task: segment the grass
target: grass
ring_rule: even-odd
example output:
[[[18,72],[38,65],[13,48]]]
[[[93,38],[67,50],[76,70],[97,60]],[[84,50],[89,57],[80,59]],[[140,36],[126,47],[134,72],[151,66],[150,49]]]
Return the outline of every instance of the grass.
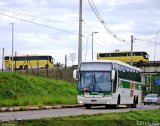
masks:
[[[27,75],[22,75],[10,72],[0,72],[0,106],[19,106],[34,105],[38,106],[47,105],[51,105],[56,104],[54,105],[61,104],[75,104],[76,102],[76,98],[77,92],[76,85],[75,83],[71,83],[59,80],[48,79],[39,77],[35,77]]]
[[[31,75],[41,77],[53,79],[54,79],[58,80],[56,79],[64,80],[69,82],[73,82],[72,73],[73,75],[73,67],[67,67],[67,69],[66,69],[63,67],[58,68],[54,67],[56,68],[49,68],[48,70],[44,68],[42,69],[37,69],[39,70],[35,69],[21,70],[16,70],[16,74],[17,73],[25,75]]]
[[[160,110],[147,110],[143,111],[138,110],[134,111],[125,112],[117,113],[108,113],[104,114],[86,115],[75,116],[63,117],[59,117],[43,119],[31,120],[20,121],[6,122],[6,123],[4,122],[3,124],[13,124],[17,126],[56,126],[75,126],[73,125],[80,126],[119,126],[148,126],[152,124],[159,123],[160,123]]]

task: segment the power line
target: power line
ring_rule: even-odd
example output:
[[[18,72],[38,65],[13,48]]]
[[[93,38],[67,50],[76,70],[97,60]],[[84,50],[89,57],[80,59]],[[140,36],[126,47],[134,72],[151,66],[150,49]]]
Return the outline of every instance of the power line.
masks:
[[[104,22],[96,8],[93,2],[93,1],[88,0],[90,6],[92,10],[98,19],[99,19],[100,23],[104,26],[108,33],[113,34],[107,26],[105,26]]]
[[[117,36],[117,35],[112,32],[108,27],[99,13],[93,1],[92,0],[88,0],[90,6],[92,10],[96,16],[99,20],[102,25],[103,25],[106,30],[111,36],[119,41],[125,42],[125,40],[118,37]]]
[[[29,14],[17,12],[4,9],[0,9],[1,10],[4,12],[9,12],[22,15],[33,17],[36,18],[45,19],[49,20],[48,19],[43,17],[30,15]]]
[[[95,31],[91,28],[92,27],[88,25],[85,20],[83,20],[84,24],[88,27],[88,31]],[[98,38],[101,42],[106,43],[106,41],[102,40],[103,39],[97,36],[95,37]],[[107,48],[105,47],[103,46],[103,48]],[[101,46],[102,48],[102,45]]]
[[[49,20],[49,21],[53,22],[53,20],[49,18],[43,17],[41,16],[30,15],[31,14],[21,13],[21,12],[15,12],[16,11],[6,10],[6,9],[0,9],[0,10],[2,10],[3,12],[11,12],[11,13],[19,14],[19,15],[29,16],[29,17],[38,18],[38,19],[42,19],[42,20]],[[78,20],[74,20],[74,21],[78,21]],[[69,20],[72,21],[69,19]],[[63,21],[64,21],[64,20]],[[73,21],[73,20],[72,20]]]
[[[100,44],[94,41],[96,45],[97,45],[105,49],[109,49]]]
[[[103,48],[107,49],[107,48],[95,41],[93,42],[97,44],[95,45],[97,45]],[[83,37],[90,40],[88,37],[84,36]]]
[[[27,20],[19,18],[12,16],[1,13],[0,14],[1,15],[6,16],[11,18],[15,18],[15,19],[19,20],[30,23],[34,24],[48,28],[53,29],[58,31],[65,32],[70,34],[79,35],[76,33],[64,30],[54,27],[42,24],[34,22]]]
[[[136,40],[141,41],[152,44],[155,44],[155,42],[150,41],[141,39],[135,38],[134,37],[135,42]],[[160,44],[160,43],[156,42],[156,44]]]

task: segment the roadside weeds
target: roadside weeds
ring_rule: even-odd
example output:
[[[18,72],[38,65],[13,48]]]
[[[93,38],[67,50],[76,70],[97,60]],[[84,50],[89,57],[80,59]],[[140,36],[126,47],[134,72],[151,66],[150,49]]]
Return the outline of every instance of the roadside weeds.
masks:
[[[77,104],[73,105],[57,105],[43,106],[23,106],[17,107],[19,106],[7,107],[0,107],[0,112],[7,112],[22,111],[28,111],[41,110],[56,109],[71,108],[81,107],[85,106],[80,104]]]

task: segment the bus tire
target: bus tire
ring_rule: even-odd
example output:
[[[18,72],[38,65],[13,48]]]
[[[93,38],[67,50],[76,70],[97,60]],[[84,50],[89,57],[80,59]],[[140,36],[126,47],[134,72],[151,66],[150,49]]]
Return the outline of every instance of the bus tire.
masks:
[[[115,106],[119,106],[120,104],[120,96],[119,94],[117,101],[117,105]]]
[[[117,104],[112,105],[113,110],[114,109],[117,109],[119,107],[120,103],[120,95],[118,95]]]
[[[140,59],[139,64],[142,64],[144,62],[141,60]]]
[[[132,109],[133,108],[136,108],[137,106],[137,99],[134,95],[133,104],[131,104]]]
[[[47,64],[46,63],[45,68],[48,68],[50,66]]]
[[[24,67],[25,70],[29,68],[28,67],[26,64]]]
[[[91,104],[87,104],[85,105],[86,109],[91,109]]]
[[[23,68],[22,64],[21,66],[20,64],[19,69],[22,70]]]
[[[105,105],[106,110],[107,109],[110,108],[110,105]]]

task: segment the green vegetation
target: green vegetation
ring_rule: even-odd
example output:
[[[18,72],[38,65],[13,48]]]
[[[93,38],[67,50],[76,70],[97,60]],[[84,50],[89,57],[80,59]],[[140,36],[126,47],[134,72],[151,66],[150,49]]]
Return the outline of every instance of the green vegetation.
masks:
[[[42,68],[36,69],[20,70],[16,70],[16,74],[17,73],[24,75],[31,75],[39,77],[48,78],[56,80],[62,80],[70,82],[73,82],[73,77],[72,79],[73,73],[73,69],[74,71],[75,67],[67,67],[66,69],[63,67],[53,67],[55,68],[50,68],[48,69],[44,68],[40,69]]]
[[[152,124],[159,123],[160,123],[160,110],[146,110],[144,111],[133,111],[117,113],[109,113],[103,114],[87,115],[75,116],[65,117],[61,117],[42,119],[32,120],[20,121],[16,121],[4,123],[2,124],[14,124],[17,126],[54,126],[52,125],[59,126],[75,126],[73,125],[80,126],[119,126],[148,126]]]
[[[143,96],[145,96],[150,93],[155,93],[159,94],[159,90],[160,92],[159,87],[160,86],[155,85],[155,81],[156,79],[160,79],[160,74],[153,74],[149,75],[151,74],[146,74],[145,77],[145,85],[143,87]],[[150,86],[150,82],[151,84],[151,89],[149,89],[147,91],[147,86],[149,88]]]
[[[65,104],[75,104],[76,102],[76,94],[77,96],[76,84],[58,80],[48,79],[39,77],[35,77],[27,75],[22,75],[10,72],[0,72],[0,106],[19,106],[34,105],[39,106],[46,105]]]

